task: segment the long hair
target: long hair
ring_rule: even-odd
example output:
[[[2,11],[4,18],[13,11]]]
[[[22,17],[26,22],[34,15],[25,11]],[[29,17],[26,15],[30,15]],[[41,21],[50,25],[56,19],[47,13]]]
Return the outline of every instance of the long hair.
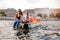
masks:
[[[23,15],[22,10],[20,9],[18,9],[20,15]]]

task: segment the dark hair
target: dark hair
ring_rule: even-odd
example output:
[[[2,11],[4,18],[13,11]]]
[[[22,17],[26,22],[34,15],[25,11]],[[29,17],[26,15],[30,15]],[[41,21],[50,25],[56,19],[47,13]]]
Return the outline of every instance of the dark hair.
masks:
[[[19,14],[23,15],[22,10],[20,9],[18,9]]]

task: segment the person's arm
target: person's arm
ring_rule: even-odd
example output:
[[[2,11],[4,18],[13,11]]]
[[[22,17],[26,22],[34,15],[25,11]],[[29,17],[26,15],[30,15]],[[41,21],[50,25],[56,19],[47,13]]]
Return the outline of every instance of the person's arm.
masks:
[[[17,13],[16,13],[15,17],[15,21],[17,18],[16,17]]]
[[[23,20],[23,16],[21,15],[20,19],[21,17],[21,20]]]
[[[27,10],[26,16],[27,14],[26,19],[27,20],[29,20],[29,12]]]

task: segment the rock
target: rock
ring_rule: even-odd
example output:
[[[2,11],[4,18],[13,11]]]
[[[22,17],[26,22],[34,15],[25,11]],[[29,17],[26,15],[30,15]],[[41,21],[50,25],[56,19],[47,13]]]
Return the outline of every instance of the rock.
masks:
[[[30,29],[30,32],[29,35],[32,40],[59,40],[60,39],[60,36],[53,36],[53,35],[49,36],[49,34],[58,33],[60,35],[60,31],[56,31],[57,29],[59,29],[59,26],[60,26],[60,21],[42,21],[43,22],[37,23],[37,24],[30,25],[33,27]],[[1,40],[18,40],[18,37],[15,35],[17,33],[17,30],[15,31],[13,30],[13,23],[14,21],[0,21],[0,38]],[[37,24],[39,24],[38,26]],[[37,26],[36,26],[37,25]]]

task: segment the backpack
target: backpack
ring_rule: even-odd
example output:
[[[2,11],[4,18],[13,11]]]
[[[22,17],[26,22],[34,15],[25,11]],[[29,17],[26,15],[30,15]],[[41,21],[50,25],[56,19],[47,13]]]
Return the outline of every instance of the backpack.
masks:
[[[25,30],[29,30],[29,28],[28,24],[24,24],[24,26],[23,26]]]

